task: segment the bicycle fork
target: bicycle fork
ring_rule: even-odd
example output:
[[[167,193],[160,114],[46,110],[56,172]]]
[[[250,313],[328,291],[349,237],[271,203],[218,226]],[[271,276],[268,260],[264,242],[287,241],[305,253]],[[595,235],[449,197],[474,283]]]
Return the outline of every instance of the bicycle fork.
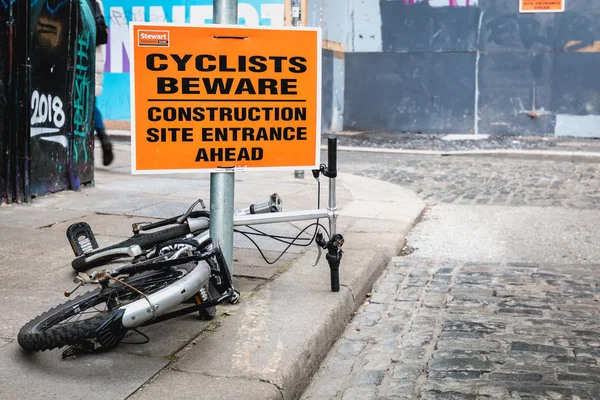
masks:
[[[318,180],[321,174],[329,178],[329,197],[327,209],[321,209],[280,212],[257,215],[234,215],[234,226],[256,225],[309,220],[328,218],[330,235],[329,240],[325,240],[320,232],[317,235],[316,241],[319,247],[319,254],[318,263],[321,253],[321,249],[327,250],[326,258],[328,262],[331,272],[331,291],[335,292],[339,292],[340,288],[339,279],[339,268],[343,252],[341,248],[344,242],[343,236],[337,232],[336,218],[338,214],[336,200],[337,155],[337,138],[332,135],[328,137],[328,165],[321,164],[320,168],[312,171],[314,177]],[[199,242],[209,235],[206,232],[196,238]]]
[[[344,242],[343,236],[337,232],[337,215],[336,190],[337,166],[337,138],[331,134],[328,138],[328,165],[321,165],[319,170],[313,170],[313,176],[318,180],[321,173],[329,179],[329,191],[327,212],[327,216],[329,220],[329,228],[330,236],[329,241],[325,241],[322,234],[319,232],[316,239],[317,244],[322,248],[327,250],[326,259],[330,268],[331,291],[338,292],[340,288],[339,279],[339,268],[343,252],[341,248]]]

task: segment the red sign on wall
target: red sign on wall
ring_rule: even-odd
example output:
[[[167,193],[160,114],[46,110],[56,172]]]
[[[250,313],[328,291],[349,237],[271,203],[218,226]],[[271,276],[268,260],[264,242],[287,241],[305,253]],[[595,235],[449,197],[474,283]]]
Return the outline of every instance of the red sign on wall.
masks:
[[[565,0],[520,0],[520,12],[523,13],[548,12],[563,12],[565,9]]]

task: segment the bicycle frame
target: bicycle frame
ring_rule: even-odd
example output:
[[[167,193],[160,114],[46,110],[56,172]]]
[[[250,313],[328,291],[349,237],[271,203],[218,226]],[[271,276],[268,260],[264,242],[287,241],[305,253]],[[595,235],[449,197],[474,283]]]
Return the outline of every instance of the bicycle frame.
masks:
[[[63,309],[56,307],[33,319],[22,328],[18,337],[19,343],[24,349],[39,351],[73,344],[62,356],[74,354],[78,351],[95,351],[102,347],[111,348],[117,345],[129,329],[145,326],[197,311],[203,319],[215,318],[215,306],[225,301],[235,304],[241,296],[234,288],[232,274],[217,242],[210,232],[210,214],[206,209],[193,211],[199,199],[184,214],[152,223],[133,223],[133,236],[115,245],[100,248],[90,226],[84,222],[73,223],[66,231],[75,256],[71,266],[78,271],[105,264],[121,257],[132,256],[132,260],[112,270],[95,271],[89,275],[82,273],[73,280],[78,286],[64,293],[67,298],[81,286],[88,284],[101,284],[101,289],[62,305]],[[331,273],[331,291],[339,292],[339,266],[342,255],[343,238],[336,230],[337,209],[336,200],[336,138],[331,135],[328,139],[328,165],[322,164],[312,172],[315,179],[323,175],[330,179],[328,208],[283,212],[278,194],[272,194],[268,202],[252,205],[247,209],[236,211],[233,217],[233,226],[269,224],[327,218],[329,222],[329,237],[326,241],[318,230],[313,238],[320,250],[325,249]],[[105,300],[109,311],[85,320],[78,320],[84,311]],[[122,302],[111,296],[121,290],[136,292],[140,296],[124,297]],[[47,332],[39,326],[55,326],[56,330]],[[76,316],[72,324],[59,324]],[[115,290],[115,285],[125,287]]]
[[[325,246],[328,250],[327,257],[331,271],[331,291],[339,291],[339,277],[338,270],[341,257],[341,243],[335,243],[344,240],[336,231],[337,208],[336,201],[336,189],[335,180],[337,176],[336,166],[336,138],[329,136],[328,141],[328,147],[329,169],[322,165],[320,169],[312,172],[316,179],[322,173],[329,178],[329,195],[327,210],[319,209],[247,215],[234,215],[233,226],[240,226],[311,220],[325,218],[329,219],[330,237],[329,243]],[[206,284],[210,276],[210,265],[206,271],[199,263],[195,270],[174,284],[154,294],[150,295],[148,299],[139,300],[124,307],[123,323],[125,327],[138,327],[141,321],[145,323],[149,321],[158,322],[157,317],[163,315],[168,318],[174,317],[183,314],[185,310],[166,315],[162,311],[172,309],[186,299],[181,299],[185,293],[195,293]],[[195,236],[195,240],[200,244],[210,239],[210,233],[208,229]],[[194,311],[196,307],[189,307],[188,311]],[[160,321],[167,319],[162,317]],[[148,307],[149,303],[154,306]]]
[[[197,293],[207,284],[211,274],[211,266],[205,261],[199,263],[190,273],[173,284],[159,291],[119,308],[122,312],[122,325],[126,328],[133,328],[137,327],[166,314],[170,311],[184,302],[193,294]]]
[[[327,260],[331,269],[331,285],[332,291],[339,291],[339,264],[341,257],[341,247],[343,243],[343,237],[337,233],[337,208],[336,197],[337,157],[337,142],[335,136],[329,136],[328,141],[328,166],[321,164],[320,169],[312,171],[314,178],[318,180],[321,174],[329,178],[329,194],[327,209],[319,209],[285,212],[281,211],[281,200],[277,194],[271,195],[269,201],[258,204],[254,204],[244,209],[236,210],[233,217],[233,226],[253,225],[310,220],[327,218],[329,222],[329,241],[324,241],[321,235],[316,236],[319,247],[328,250]],[[79,247],[80,252],[76,252],[76,258],[72,263],[73,268],[79,271],[88,266],[93,266],[99,263],[126,256],[137,258],[146,256],[149,249],[148,242],[141,244],[148,236],[140,235],[140,231],[146,231],[169,225],[176,224],[171,228],[149,234],[149,236],[175,230],[175,236],[170,237],[199,236],[202,242],[210,236],[209,230],[210,224],[208,211],[192,211],[199,202],[204,207],[202,200],[198,200],[183,215],[148,224],[133,224],[133,231],[135,236],[120,244],[97,250],[97,243],[89,225],[82,223],[72,225],[67,232],[70,241],[73,248]],[[85,232],[85,244],[78,244],[77,240],[81,232]],[[154,240],[153,245],[159,242]]]
[[[177,252],[171,265],[197,260],[197,266],[189,273],[173,284],[150,295],[121,307],[117,318],[125,329],[152,324],[195,311],[201,308],[218,304],[232,297],[234,291],[229,270],[223,271],[227,267],[219,248],[219,244],[212,241],[209,229],[209,221],[206,217],[190,218],[186,219],[190,231],[197,243],[212,242],[213,252],[217,256],[221,274],[229,274],[223,277],[227,287],[221,294],[219,298],[202,304],[199,302],[193,306],[178,310],[174,310],[187,301],[196,293],[207,284],[213,272],[209,263],[205,259],[190,257],[179,260]],[[321,174],[329,178],[329,196],[327,209],[319,209],[255,214],[242,211],[234,213],[233,226],[239,226],[278,223],[328,218],[330,234],[328,243],[321,238],[317,238],[317,245],[328,250],[327,257],[331,272],[331,291],[339,291],[339,264],[341,259],[343,239],[336,231],[337,208],[336,199],[336,138],[331,135],[328,139],[328,157],[329,167],[322,164],[319,170],[314,170],[313,175],[317,180]],[[113,248],[89,257],[89,261],[111,254],[128,254],[135,257],[144,253],[138,244],[127,247]],[[136,269],[136,264],[117,268],[113,273],[123,272],[127,274]],[[168,224],[163,221],[154,225],[161,226]],[[172,222],[180,218],[172,218],[166,221]],[[280,203],[276,201],[278,208]]]

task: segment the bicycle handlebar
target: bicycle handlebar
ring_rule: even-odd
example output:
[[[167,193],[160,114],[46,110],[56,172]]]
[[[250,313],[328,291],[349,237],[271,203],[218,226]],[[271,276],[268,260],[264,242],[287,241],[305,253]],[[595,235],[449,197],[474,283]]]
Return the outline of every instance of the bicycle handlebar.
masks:
[[[165,219],[154,223],[150,223],[138,226],[139,230],[142,231],[152,230],[161,227],[177,223],[178,219],[184,215],[181,215]],[[189,214],[189,218],[199,218],[203,217],[208,218],[210,217],[210,212],[203,210],[193,211]],[[134,227],[134,233],[135,231],[135,225]]]
[[[107,247],[89,252],[75,258],[71,263],[74,270],[81,272],[91,267],[103,264],[116,259],[128,256],[135,257],[145,255],[145,252],[158,244],[185,237],[190,234],[197,236],[196,240],[200,243],[210,239],[209,228],[210,212],[206,210],[198,211],[192,211],[194,206],[199,202],[204,206],[203,200],[198,200],[185,214],[149,224],[133,224],[134,236],[120,243]],[[234,219],[239,219],[238,223],[242,225],[256,223],[269,223],[327,217],[330,223],[330,240],[318,245],[328,250],[326,256],[330,269],[331,291],[336,292],[340,291],[339,269],[342,253],[341,248],[344,241],[342,236],[336,232],[337,205],[335,199],[336,190],[335,179],[337,175],[337,137],[331,134],[328,138],[328,166],[321,164],[320,170],[312,170],[316,179],[320,173],[329,178],[330,185],[329,192],[329,203],[327,211],[323,210],[309,210],[302,212],[282,213],[282,204],[279,195],[273,194],[267,202],[250,205],[247,209],[236,210]],[[165,226],[171,224],[176,225],[155,232],[145,233],[140,232]],[[271,217],[252,218],[264,213],[275,213],[279,215]]]
[[[76,257],[71,264],[74,270],[81,272],[92,267],[101,265],[119,258],[139,256],[157,244],[183,237],[189,234],[197,234],[209,229],[210,212],[206,210],[193,211],[189,209],[187,213],[153,223],[143,224],[133,224],[134,236],[124,241],[114,245],[91,251]],[[235,215],[245,215],[269,213],[278,213],[282,211],[282,202],[279,194],[273,193],[267,202],[251,205],[245,209],[238,210]],[[154,232],[140,233],[140,231],[147,231],[174,224],[174,226]],[[180,223],[184,216],[187,223]]]
[[[155,232],[136,235],[124,241],[117,244],[99,249],[75,258],[72,262],[72,268],[77,271],[80,272],[94,266],[102,264],[128,255],[128,251],[131,246],[139,246],[142,250],[147,250],[159,243],[185,236],[191,233],[189,224],[180,224]],[[123,252],[115,252],[116,249],[123,249]]]

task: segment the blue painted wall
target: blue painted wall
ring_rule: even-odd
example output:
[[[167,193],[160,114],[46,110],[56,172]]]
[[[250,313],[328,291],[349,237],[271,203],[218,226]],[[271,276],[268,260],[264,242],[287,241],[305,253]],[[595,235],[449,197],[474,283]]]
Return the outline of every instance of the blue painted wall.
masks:
[[[104,84],[104,90],[99,99],[99,106],[109,127],[113,124],[109,121],[129,121],[130,117],[129,66],[129,21],[162,22],[191,23],[199,25],[212,23],[212,17],[213,13],[212,0],[104,0],[103,2],[109,28],[109,42],[106,47],[106,58]],[[238,10],[239,24],[251,26],[284,26],[284,0],[239,0]]]
[[[307,10],[308,25],[323,27],[323,39],[342,45],[343,51],[323,51],[323,131],[356,130],[402,132],[509,134],[600,137],[600,82],[595,71],[600,67],[600,3],[596,0],[567,0],[565,13],[523,14],[518,12],[519,0],[308,0]],[[106,91],[99,102],[108,120],[129,121],[128,24],[131,20],[211,23],[212,0],[105,0],[110,14],[111,33],[107,61]],[[240,0],[240,22],[250,25],[283,25],[283,0]]]

